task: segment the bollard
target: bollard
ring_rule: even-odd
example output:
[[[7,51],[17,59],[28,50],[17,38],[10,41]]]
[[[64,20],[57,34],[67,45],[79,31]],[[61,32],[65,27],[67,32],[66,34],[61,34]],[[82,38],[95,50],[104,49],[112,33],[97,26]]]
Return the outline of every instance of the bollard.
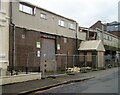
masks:
[[[46,67],[47,67],[46,60],[45,61],[45,65],[44,63],[45,70],[44,68],[45,72],[47,72]]]
[[[26,67],[26,74],[28,74],[28,67]]]

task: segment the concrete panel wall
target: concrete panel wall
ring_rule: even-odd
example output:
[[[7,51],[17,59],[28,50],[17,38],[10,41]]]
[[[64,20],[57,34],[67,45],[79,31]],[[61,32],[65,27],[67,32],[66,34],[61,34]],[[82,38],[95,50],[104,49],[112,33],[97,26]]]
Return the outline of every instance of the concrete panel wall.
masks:
[[[28,81],[32,80],[41,79],[41,73],[34,73],[30,74],[23,74],[14,76],[10,76],[2,77],[0,79],[1,83],[0,81],[0,85],[3,85],[8,84],[21,82]]]
[[[81,32],[77,32],[77,38],[80,40],[86,40],[86,33]]]
[[[55,14],[50,12],[36,7],[36,11],[35,15],[26,14],[26,13],[19,11],[19,3],[18,1],[13,3],[12,4],[12,16],[13,24],[14,22],[17,26],[25,28],[34,30],[39,31],[44,31],[42,32],[51,34],[60,35],[68,37],[74,38],[76,37],[75,33],[76,35],[76,29],[75,30],[69,29],[69,23],[72,23],[75,27],[76,28],[77,28],[76,25],[77,25],[76,21],[71,20],[61,16]],[[62,27],[58,25],[58,21],[61,20],[63,20],[65,23],[65,27]],[[42,13],[46,14],[46,19],[41,18],[40,15]]]
[[[119,44],[120,40],[119,37],[116,36],[107,32],[105,32],[101,30],[97,30],[98,32],[97,39],[102,40],[104,45],[106,45],[112,47],[118,48],[118,47],[120,43]],[[102,32],[103,32],[103,33],[102,34]]]

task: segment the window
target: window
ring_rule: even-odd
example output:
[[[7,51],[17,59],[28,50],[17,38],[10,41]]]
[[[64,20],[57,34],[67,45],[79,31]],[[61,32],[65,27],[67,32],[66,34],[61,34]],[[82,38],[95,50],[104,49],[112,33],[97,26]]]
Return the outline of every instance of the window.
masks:
[[[42,13],[40,15],[41,18],[46,19],[46,14]]]
[[[32,7],[27,5],[19,4],[19,10],[26,13],[33,15],[35,14],[35,8]]]
[[[65,22],[63,20],[59,20],[58,23],[58,25],[65,27]]]
[[[112,41],[112,37],[111,36],[110,41]]]
[[[75,25],[71,23],[69,23],[69,27],[70,29],[74,29],[75,31]]]
[[[57,44],[57,50],[60,50],[60,44]]]
[[[22,39],[25,39],[25,34],[22,34]]]
[[[112,41],[112,37],[108,35],[104,35],[104,39],[107,40]]]
[[[108,40],[111,41],[112,39],[112,37],[110,36],[108,36]]]
[[[64,38],[64,43],[67,43],[67,38]]]
[[[105,33],[104,35],[104,39],[107,39]]]

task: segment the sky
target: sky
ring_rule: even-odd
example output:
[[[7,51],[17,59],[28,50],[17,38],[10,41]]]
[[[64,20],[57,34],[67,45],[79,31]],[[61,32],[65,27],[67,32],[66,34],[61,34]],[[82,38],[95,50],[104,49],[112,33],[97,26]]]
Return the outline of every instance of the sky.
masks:
[[[100,20],[104,23],[110,23],[108,22],[118,21],[118,3],[120,0],[23,0],[29,2],[35,5],[39,6],[48,10],[54,12],[58,14],[66,17],[77,21],[79,24],[79,26],[84,27],[89,27],[99,20]]]

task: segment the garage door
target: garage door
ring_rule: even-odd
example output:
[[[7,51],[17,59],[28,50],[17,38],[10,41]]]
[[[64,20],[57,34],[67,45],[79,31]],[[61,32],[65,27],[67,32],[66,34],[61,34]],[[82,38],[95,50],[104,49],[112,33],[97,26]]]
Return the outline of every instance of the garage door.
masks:
[[[41,65],[42,68],[41,69],[45,68],[47,71],[53,71],[55,68],[55,40],[50,39],[42,38],[42,42],[41,53],[41,60],[42,62],[41,63],[42,67]],[[45,65],[46,63],[46,67]],[[44,66],[44,67],[43,68],[43,66]]]

